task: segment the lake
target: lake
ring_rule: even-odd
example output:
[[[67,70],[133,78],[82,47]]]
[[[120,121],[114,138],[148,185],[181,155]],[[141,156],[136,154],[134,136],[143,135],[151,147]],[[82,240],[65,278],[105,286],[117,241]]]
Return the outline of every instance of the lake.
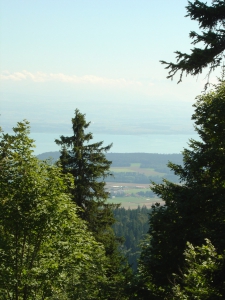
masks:
[[[93,141],[95,142],[104,141],[105,146],[113,142],[113,146],[109,152],[118,153],[133,153],[137,152],[146,153],[159,153],[164,154],[181,153],[184,148],[188,148],[187,144],[190,138],[195,138],[193,139],[200,140],[197,134],[188,135],[188,134],[183,135],[179,134],[169,135],[157,134],[129,135],[95,134]],[[55,151],[59,151],[60,147],[55,144],[53,141],[61,136],[54,133],[31,133],[30,137],[31,136],[35,141],[36,146],[34,154],[37,155],[46,152]],[[71,134],[66,133],[65,136],[69,136]]]

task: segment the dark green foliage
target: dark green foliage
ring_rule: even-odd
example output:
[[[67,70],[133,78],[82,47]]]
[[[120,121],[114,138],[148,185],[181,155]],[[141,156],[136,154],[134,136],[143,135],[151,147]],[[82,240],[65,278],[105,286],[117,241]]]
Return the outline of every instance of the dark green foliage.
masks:
[[[134,271],[138,270],[137,269],[137,262],[140,255],[140,243],[141,241],[147,233],[149,227],[148,222],[151,209],[145,207],[134,209],[129,209],[127,210],[123,208],[119,208],[114,211],[114,215],[117,221],[113,226],[116,236],[125,238],[123,244],[122,251],[127,255],[129,263],[131,264]]]
[[[209,73],[222,64],[225,47],[225,28],[224,24],[225,18],[225,2],[220,0],[213,0],[211,6],[201,1],[196,0],[193,2],[188,1],[187,10],[187,16],[199,23],[199,28],[203,30],[201,34],[199,34],[193,31],[190,32],[190,38],[193,39],[192,45],[200,43],[205,45],[201,48],[194,47],[191,51],[191,54],[181,53],[180,51],[176,51],[177,56],[176,57],[177,61],[176,63],[161,61],[162,64],[167,64],[166,69],[169,69],[169,74],[167,78],[172,78],[179,71],[181,72],[179,82],[183,81],[182,80],[183,73],[189,74],[194,76],[200,74],[208,66],[210,69]]]
[[[72,128],[73,132],[72,136],[68,137],[61,136],[60,140],[56,140],[56,143],[61,146],[61,154],[59,162],[64,172],[73,175],[74,186],[71,190],[73,201],[81,208],[80,213],[81,218],[87,221],[88,228],[93,233],[96,240],[104,245],[106,256],[108,261],[107,266],[107,285],[104,286],[101,299],[126,299],[124,290],[130,273],[129,268],[123,256],[117,251],[120,244],[120,240],[116,238],[111,226],[115,223],[115,219],[113,215],[113,210],[119,206],[118,204],[110,204],[105,201],[108,199],[109,194],[105,189],[105,178],[111,174],[109,170],[111,163],[104,154],[111,149],[112,144],[104,147],[102,142],[90,143],[93,138],[92,133],[84,133],[91,123],[86,123],[85,115],[80,113],[76,108],[74,118],[72,118]]]
[[[81,217],[87,221],[92,231],[98,232],[98,227],[104,227],[104,214],[106,217],[106,225],[113,224],[114,220],[111,211],[111,206],[105,203],[109,193],[105,189],[105,184],[104,179],[111,174],[109,170],[111,162],[106,159],[105,154],[111,148],[112,144],[105,147],[103,147],[103,142],[93,143],[89,143],[93,138],[92,133],[85,133],[85,130],[89,127],[90,123],[87,123],[85,119],[85,115],[76,110],[74,119],[72,117],[72,125],[73,135],[69,137],[61,136],[60,140],[56,140],[56,143],[61,146],[61,150],[60,163],[62,166],[64,173],[71,173],[74,179],[74,189],[70,192],[72,192],[74,202],[81,208]]]
[[[165,201],[165,205],[158,204],[153,206],[150,221],[150,230],[149,228],[150,239],[142,255],[141,273],[145,288],[145,292],[151,286],[149,295],[153,295],[158,299],[167,299],[167,293],[171,293],[171,285],[170,281],[173,273],[177,273],[184,267],[184,258],[183,254],[187,242],[191,243],[195,246],[201,246],[206,238],[210,239],[220,255],[225,248],[225,239],[224,235],[225,229],[225,203],[224,199],[225,191],[225,121],[224,117],[225,113],[225,86],[224,82],[220,82],[214,90],[202,96],[199,96],[195,105],[195,112],[192,117],[196,124],[195,128],[201,138],[201,141],[190,140],[190,150],[185,149],[183,153],[184,166],[169,163],[170,168],[180,177],[181,184],[175,184],[165,180],[163,184],[154,184],[152,190],[161,198]],[[217,284],[224,282],[225,277],[225,273],[221,272],[220,276],[217,280]]]

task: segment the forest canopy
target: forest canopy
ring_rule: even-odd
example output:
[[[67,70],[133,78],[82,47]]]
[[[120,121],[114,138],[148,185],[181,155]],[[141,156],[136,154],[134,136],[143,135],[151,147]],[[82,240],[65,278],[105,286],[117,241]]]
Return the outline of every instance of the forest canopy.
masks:
[[[88,230],[86,224],[77,216],[78,208],[72,201],[68,190],[73,186],[71,176],[64,175],[59,167],[53,166],[46,161],[39,161],[33,154],[33,140],[29,138],[29,124],[26,120],[13,127],[14,134],[1,134],[0,141],[0,191],[0,209],[1,213],[0,224],[0,299],[73,299],[97,299],[101,288],[106,280],[106,273],[105,268],[106,260],[103,246],[97,242]]]
[[[96,209],[100,216],[104,211],[105,224],[100,217],[98,226],[91,231],[89,220],[82,220],[79,207],[73,193],[75,182],[72,172],[68,172],[61,166],[60,161],[56,164],[51,164],[47,161],[41,161],[33,155],[33,142],[29,137],[29,123],[25,121],[19,123],[13,128],[14,134],[1,133],[0,144],[0,187],[1,191],[0,200],[1,211],[0,226],[0,295],[6,299],[12,299],[7,295],[11,295],[16,299],[43,299],[101,299],[192,299],[193,294],[202,299],[208,299],[212,296],[222,300],[225,296],[224,253],[225,248],[224,235],[225,230],[224,215],[224,192],[225,172],[224,168],[225,96],[225,84],[222,79],[212,90],[198,97],[194,105],[195,111],[192,117],[195,123],[195,129],[200,137],[198,141],[190,139],[188,149],[183,150],[183,164],[169,163],[169,167],[180,179],[180,183],[173,183],[165,179],[163,183],[153,183],[152,190],[163,200],[164,204],[157,203],[151,208],[148,234],[143,242],[137,273],[132,275],[129,267],[122,254],[132,248],[143,232],[141,228],[146,228],[146,217],[139,211],[120,215],[126,219],[127,228],[115,223],[114,230],[126,237],[126,248],[122,246],[121,241],[112,231],[111,225],[115,222],[114,216],[118,216],[122,211],[112,214],[111,206],[100,206]],[[202,285],[201,293],[193,287],[192,281]],[[125,236],[130,228],[129,239]],[[180,272],[184,272],[185,277],[179,276]],[[134,256],[140,251],[136,248]]]
[[[158,164],[154,163],[154,169],[165,171],[165,160],[169,157],[156,154],[125,154],[120,156],[108,153],[112,145],[103,146],[103,140],[94,144],[92,133],[86,132],[90,123],[86,121],[86,117],[77,108],[72,119],[72,132],[70,136],[61,136],[56,142],[61,148],[57,163],[39,159],[33,155],[34,142],[29,136],[30,131],[29,122],[25,120],[15,126],[11,135],[0,130],[0,300],[89,300],[93,299],[112,300],[166,300],[170,299],[179,300],[214,300],[225,299],[225,138],[225,83],[223,75],[210,91],[206,91],[196,98],[192,118],[199,140],[189,139],[188,148],[184,149],[181,156],[171,155],[167,166],[178,178],[179,182],[172,182],[166,178],[161,182],[152,182],[151,190],[159,197],[160,202],[154,204],[150,210],[145,207],[134,210],[119,209],[119,205],[109,202],[105,179],[111,175],[111,157],[115,157],[115,165],[122,162],[125,167],[138,160],[139,168],[146,169],[152,166],[154,160],[158,159]],[[188,17],[198,21],[202,34],[191,32],[190,36],[193,40],[193,44],[204,43],[203,48],[194,47],[191,54],[177,52],[177,63],[162,62],[169,71],[169,79],[179,72],[181,82],[183,74],[198,75],[204,68],[209,67],[210,72],[222,64],[225,47],[224,38],[225,1],[214,0],[211,5],[196,0],[187,4]],[[136,272],[132,272],[128,259]],[[135,260],[141,254],[137,265]],[[142,234],[148,229],[147,235]]]
[[[183,166],[169,162],[170,169],[180,177],[180,184],[173,183],[166,180],[161,184],[154,184],[152,190],[164,201],[164,205],[158,204],[153,205],[149,225],[149,238],[143,248],[139,269],[139,277],[142,294],[136,299],[143,299],[147,297],[155,299],[225,299],[225,271],[224,264],[225,242],[224,236],[225,228],[225,221],[224,217],[225,209],[224,197],[225,193],[225,141],[224,137],[225,129],[224,115],[225,111],[225,81],[220,81],[212,90],[198,97],[194,105],[195,111],[192,117],[195,123],[195,128],[200,138],[200,142],[193,139],[189,141],[189,149],[183,149]],[[178,275],[184,271],[187,275],[182,278],[173,290],[174,273]],[[204,292],[199,294],[193,285],[198,281]],[[204,269],[201,265],[201,261],[208,266]],[[195,254],[199,261],[195,260]],[[188,265],[185,264],[188,258]]]

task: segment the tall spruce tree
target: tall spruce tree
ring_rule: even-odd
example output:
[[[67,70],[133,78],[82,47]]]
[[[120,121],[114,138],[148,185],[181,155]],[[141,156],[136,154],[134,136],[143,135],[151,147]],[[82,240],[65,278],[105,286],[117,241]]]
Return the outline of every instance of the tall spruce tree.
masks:
[[[203,44],[202,48],[195,47],[191,50],[191,54],[183,53],[179,51],[175,51],[177,62],[175,63],[171,62],[161,61],[162,64],[167,64],[166,69],[170,70],[167,78],[173,78],[176,73],[180,71],[180,78],[178,83],[182,81],[182,77],[184,73],[189,74],[194,76],[200,74],[205,67],[209,67],[209,71],[208,76],[218,66],[222,65],[224,55],[223,55],[225,48],[225,1],[217,0],[212,1],[212,5],[211,6],[201,1],[195,0],[193,3],[189,1],[187,7],[187,16],[199,23],[199,28],[203,30],[201,34],[193,31],[190,32],[190,38],[193,39],[192,44],[195,45],[199,43]]]
[[[195,106],[195,112],[192,117],[195,122],[195,129],[199,135],[200,141],[191,139],[189,143],[190,149],[183,150],[183,160],[184,166],[169,163],[169,166],[180,179],[180,184],[175,184],[166,180],[161,184],[154,184],[152,190],[161,198],[165,201],[164,205],[156,204],[153,207],[150,219],[150,230],[149,228],[150,239],[147,244],[142,253],[139,276],[141,278],[143,286],[141,287],[145,300],[146,294],[154,299],[172,299],[170,294],[172,286],[171,282],[173,273],[179,273],[179,270],[183,268],[185,260],[183,255],[187,242],[191,243],[195,246],[201,246],[206,238],[210,239],[219,254],[224,252],[225,246],[225,203],[224,199],[225,191],[225,116],[225,82],[221,81],[213,91],[198,97]],[[218,286],[224,300],[225,296],[224,281],[225,283],[225,267],[224,265],[219,275],[216,282],[211,284]]]
[[[89,127],[90,122],[86,123],[85,114],[80,113],[78,109],[75,109],[75,118],[72,118],[72,125],[73,135],[69,137],[61,136],[60,139],[55,140],[56,143],[61,146],[61,151],[60,162],[64,172],[72,174],[74,179],[74,189],[72,190],[73,200],[81,209],[80,213],[82,218],[87,221],[91,230],[96,232],[105,224],[113,223],[114,221],[113,214],[109,212],[113,206],[105,203],[110,193],[106,192],[104,178],[111,175],[110,170],[111,161],[106,160],[105,153],[111,149],[112,144],[103,147],[103,142],[89,143],[93,138],[92,133],[85,133],[85,130]],[[106,213],[106,221],[103,211]]]
[[[76,109],[74,118],[72,118],[72,126],[73,134],[69,137],[62,136],[55,141],[61,148],[61,154],[59,162],[62,167],[64,172],[72,174],[74,181],[74,187],[71,191],[73,200],[80,208],[80,215],[87,223],[89,229],[94,235],[97,241],[104,245],[106,256],[108,260],[107,274],[108,280],[102,295],[102,299],[127,299],[124,290],[126,283],[129,279],[130,273],[130,269],[124,258],[120,253],[118,249],[121,241],[115,235],[112,226],[116,221],[114,217],[113,210],[120,206],[117,204],[107,203],[107,199],[109,195],[105,188],[105,178],[111,175],[110,170],[111,162],[106,159],[105,153],[111,149],[112,144],[103,147],[103,142],[90,143],[93,138],[92,133],[85,133],[91,122],[86,122],[85,115]]]

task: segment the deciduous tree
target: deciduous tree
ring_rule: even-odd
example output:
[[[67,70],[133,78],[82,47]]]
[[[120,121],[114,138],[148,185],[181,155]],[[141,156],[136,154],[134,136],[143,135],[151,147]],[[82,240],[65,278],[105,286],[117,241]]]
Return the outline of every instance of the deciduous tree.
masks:
[[[101,287],[106,281],[104,265],[106,261],[103,246],[95,241],[84,222],[77,216],[77,206],[72,202],[68,191],[72,183],[71,176],[62,174],[60,168],[38,160],[32,153],[33,141],[28,137],[29,129],[28,121],[18,123],[13,130],[15,134],[2,134],[0,138],[0,298],[9,300],[52,299],[98,299],[101,292]]]
[[[220,275],[223,264],[224,254],[218,254],[215,248],[210,241],[206,238],[206,243],[201,246],[194,247],[191,243],[187,243],[187,247],[184,253],[185,261],[185,265],[184,269],[178,274],[174,275],[174,279],[173,295],[172,299],[177,300],[190,300],[195,299],[197,300],[224,299],[224,283],[219,280]]]

